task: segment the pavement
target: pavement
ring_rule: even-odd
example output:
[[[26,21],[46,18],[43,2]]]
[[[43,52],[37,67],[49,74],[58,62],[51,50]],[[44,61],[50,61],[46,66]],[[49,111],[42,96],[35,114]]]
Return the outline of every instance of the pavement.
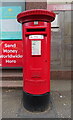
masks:
[[[51,80],[51,92],[50,99],[49,108],[44,112],[30,112],[26,110],[23,106],[23,101],[22,97],[23,95],[22,88],[4,88],[2,91],[2,118],[71,118],[71,81],[69,80]]]

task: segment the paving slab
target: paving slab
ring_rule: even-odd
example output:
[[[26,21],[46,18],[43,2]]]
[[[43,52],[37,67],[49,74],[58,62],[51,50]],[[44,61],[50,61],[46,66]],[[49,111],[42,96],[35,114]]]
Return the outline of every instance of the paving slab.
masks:
[[[2,114],[3,118],[51,118],[49,117],[54,118],[57,116],[55,110],[52,105],[52,101],[50,99],[50,102],[48,110],[44,112],[40,112],[36,113],[27,111],[23,106],[22,97],[22,90],[19,90],[10,89],[6,90],[3,90],[3,96],[2,94],[3,98],[2,96],[3,102],[2,100],[3,105],[2,103],[3,111],[2,109],[3,113]]]
[[[2,93],[2,117],[5,118],[17,118],[17,112],[20,107],[21,103],[22,91],[22,90],[9,89],[7,90],[4,89]]]
[[[57,117],[57,113],[52,103],[53,102],[51,98],[51,97],[50,95],[50,100],[48,109],[44,112],[30,112],[26,110],[23,106],[23,101],[17,115],[17,117],[22,118],[56,118]]]
[[[52,98],[54,100],[52,100],[55,108],[58,115],[58,118],[71,118],[71,91],[59,91],[61,92],[57,91],[53,91],[51,92]]]
[[[47,110],[44,112],[37,112],[39,113],[34,112],[30,112],[26,110],[23,106],[22,95],[22,89],[4,89],[2,95],[2,118],[70,118],[71,116],[71,95],[70,93],[72,92],[68,91],[51,91],[50,103],[49,106],[48,110]]]
[[[51,83],[51,93],[50,102],[48,110],[47,110],[44,112],[37,112],[39,113],[31,112],[27,111],[23,106],[22,95],[23,97],[22,92],[22,88],[4,88],[2,94],[2,118],[32,118],[30,119],[35,118],[70,118],[71,116],[71,81],[65,80],[62,81],[58,80],[52,80]]]

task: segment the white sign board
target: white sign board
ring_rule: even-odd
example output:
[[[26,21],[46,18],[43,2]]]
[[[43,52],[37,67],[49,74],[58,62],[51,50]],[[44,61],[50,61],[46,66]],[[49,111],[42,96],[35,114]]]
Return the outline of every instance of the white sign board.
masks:
[[[40,40],[34,41],[36,40],[32,40],[32,55],[41,55],[41,41]]]
[[[59,27],[59,14],[56,14],[55,20],[51,23],[51,27]]]
[[[29,35],[29,39],[44,39],[44,35]]]

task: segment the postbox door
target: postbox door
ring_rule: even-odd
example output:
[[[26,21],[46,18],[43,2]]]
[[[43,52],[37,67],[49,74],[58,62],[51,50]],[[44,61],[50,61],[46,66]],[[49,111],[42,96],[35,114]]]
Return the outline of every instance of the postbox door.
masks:
[[[34,37],[37,37],[33,35],[31,38],[30,34],[26,39],[24,45],[25,45],[24,56],[25,57],[24,62],[25,67],[24,72],[24,79],[25,77],[24,84],[24,89],[27,93],[36,94],[43,94],[47,92],[50,92],[50,40],[47,39],[47,36],[41,35],[37,35],[38,37],[38,39]]]

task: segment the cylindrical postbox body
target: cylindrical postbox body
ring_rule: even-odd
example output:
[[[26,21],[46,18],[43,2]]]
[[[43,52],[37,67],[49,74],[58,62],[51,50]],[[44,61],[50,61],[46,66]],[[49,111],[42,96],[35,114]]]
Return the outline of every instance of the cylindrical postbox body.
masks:
[[[46,10],[29,10],[31,11],[27,11],[20,13],[17,17],[18,21],[22,23],[22,27],[23,45],[23,99],[24,107],[29,110],[33,111],[37,111],[39,110],[43,111],[48,108],[49,103],[50,85],[50,49],[51,31],[51,23],[49,23],[55,19],[55,14]]]

